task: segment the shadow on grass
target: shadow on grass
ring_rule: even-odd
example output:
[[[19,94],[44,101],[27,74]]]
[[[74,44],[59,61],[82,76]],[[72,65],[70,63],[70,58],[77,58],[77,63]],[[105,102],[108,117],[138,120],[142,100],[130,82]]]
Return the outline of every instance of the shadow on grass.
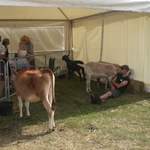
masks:
[[[56,83],[56,94],[57,102],[55,120],[58,122],[69,117],[76,117],[82,115],[87,115],[94,112],[98,112],[107,111],[108,109],[112,109],[116,108],[121,105],[126,105],[140,101],[142,101],[145,95],[138,95],[126,94],[120,97],[115,99],[111,99],[106,103],[102,105],[91,105],[89,102],[89,98],[86,92],[85,91],[85,82],[83,81],[79,81],[78,79],[74,79],[68,80],[64,79],[62,80],[58,79]],[[15,117],[15,115],[4,117],[0,117],[0,146],[2,147],[14,142],[34,139],[39,136],[43,136],[47,134],[47,132],[38,133],[38,134],[31,133],[27,135],[23,135],[22,130],[22,128],[31,125],[37,124],[41,124],[46,121],[48,126],[48,119],[47,114],[42,105],[42,104],[37,103],[31,105],[31,111],[32,117],[29,119],[18,120],[16,115]],[[92,85],[93,89],[98,89],[94,92],[99,93],[103,93],[102,88],[103,87],[99,88],[94,85]]]

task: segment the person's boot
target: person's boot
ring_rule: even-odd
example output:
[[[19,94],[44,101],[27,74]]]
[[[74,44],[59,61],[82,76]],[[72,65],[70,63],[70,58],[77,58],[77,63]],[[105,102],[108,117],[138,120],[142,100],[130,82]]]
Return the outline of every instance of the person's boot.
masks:
[[[101,99],[100,101],[99,96],[92,94],[90,94],[91,105],[92,104],[101,104]]]

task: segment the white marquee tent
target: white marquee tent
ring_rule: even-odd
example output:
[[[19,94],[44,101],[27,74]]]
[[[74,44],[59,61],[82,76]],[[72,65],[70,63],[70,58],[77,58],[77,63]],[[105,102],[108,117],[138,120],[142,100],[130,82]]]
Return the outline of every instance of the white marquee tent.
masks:
[[[149,43],[150,35],[150,19],[149,15],[150,9],[150,0],[74,0],[5,0],[0,0],[0,36],[10,38],[11,43],[10,48],[12,52],[16,51],[20,37],[25,34],[31,37],[34,44],[34,49],[38,52],[47,51],[68,50],[73,49],[73,54],[75,59],[80,59],[85,62],[92,61],[103,61],[120,64],[128,64],[134,71],[134,79],[144,82],[147,91],[150,91],[150,76],[149,78],[150,70],[150,41]]]

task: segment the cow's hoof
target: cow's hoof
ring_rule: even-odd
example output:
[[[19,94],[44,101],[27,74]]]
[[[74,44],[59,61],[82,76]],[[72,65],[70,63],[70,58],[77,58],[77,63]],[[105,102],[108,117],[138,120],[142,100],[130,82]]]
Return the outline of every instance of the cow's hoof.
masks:
[[[32,120],[32,117],[30,116],[25,116],[25,120]]]
[[[51,128],[53,129],[48,129],[47,133],[51,133],[55,131],[55,128]]]
[[[92,93],[92,90],[87,90],[87,93],[90,94]]]
[[[17,121],[18,119],[19,121],[23,120],[23,117],[19,117],[21,116],[17,117]]]

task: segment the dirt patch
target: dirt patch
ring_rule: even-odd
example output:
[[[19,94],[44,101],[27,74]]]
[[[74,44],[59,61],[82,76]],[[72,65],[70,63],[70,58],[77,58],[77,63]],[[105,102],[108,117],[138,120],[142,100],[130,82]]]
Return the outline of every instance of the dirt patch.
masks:
[[[0,130],[1,138],[3,133],[4,137],[0,139],[0,143],[3,143],[0,147],[1,150],[23,150],[21,149],[26,150],[30,149],[35,150],[47,149],[58,150],[76,150],[91,149],[96,150],[100,148],[97,144],[95,144],[96,141],[90,137],[86,135],[86,136],[81,134],[75,130],[73,130],[64,126],[63,124],[59,124],[54,132],[47,132],[45,129],[47,128],[45,123],[40,125],[28,126],[20,128],[22,126],[14,125],[9,126],[2,131],[2,130]],[[93,131],[93,126],[90,125],[88,128]]]

